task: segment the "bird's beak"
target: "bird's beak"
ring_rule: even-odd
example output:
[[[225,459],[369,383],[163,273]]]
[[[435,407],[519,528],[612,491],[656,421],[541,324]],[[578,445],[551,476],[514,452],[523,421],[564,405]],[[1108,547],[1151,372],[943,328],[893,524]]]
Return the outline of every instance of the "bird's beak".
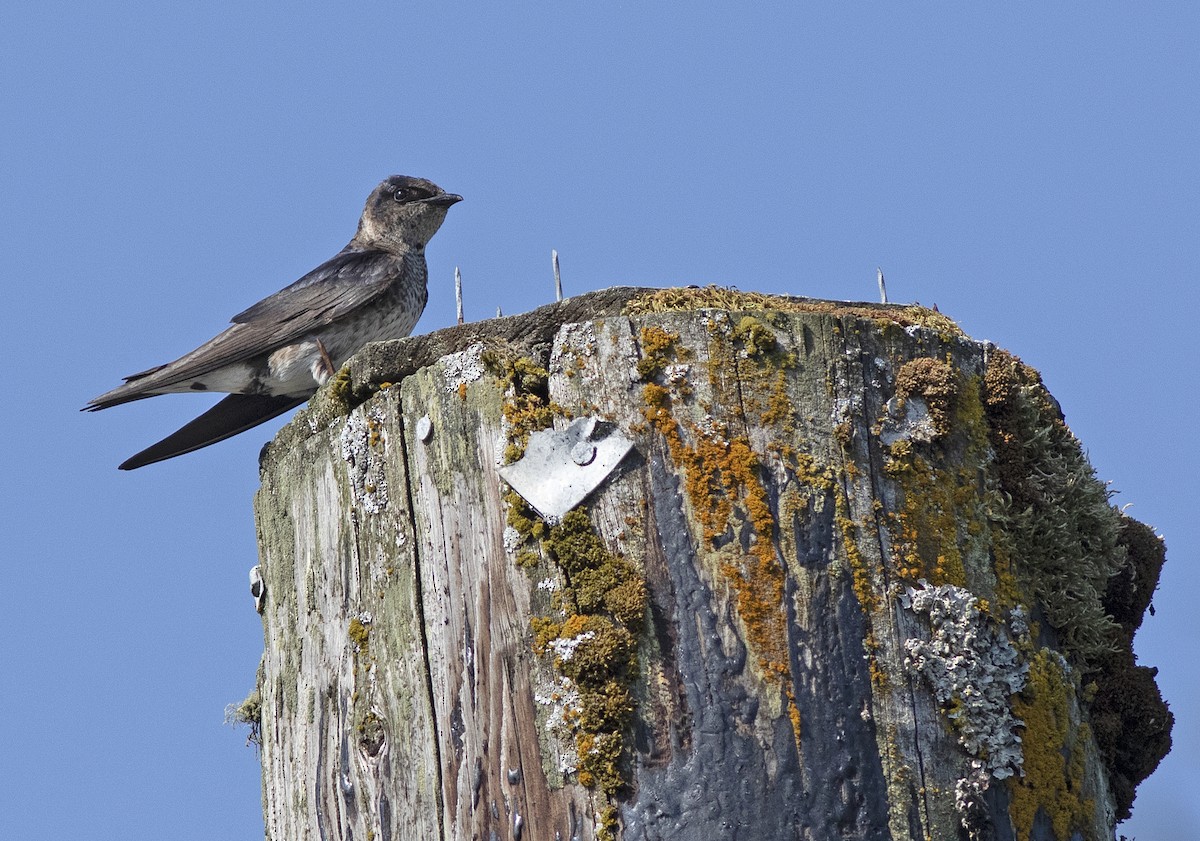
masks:
[[[462,196],[450,193],[442,193],[424,200],[425,203],[431,204],[437,206],[448,207],[462,200]]]

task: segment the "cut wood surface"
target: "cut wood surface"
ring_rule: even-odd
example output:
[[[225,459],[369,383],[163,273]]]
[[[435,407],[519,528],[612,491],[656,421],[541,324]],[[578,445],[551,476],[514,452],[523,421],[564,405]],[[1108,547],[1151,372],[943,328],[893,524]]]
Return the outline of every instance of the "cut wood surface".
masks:
[[[1058,839],[1106,839],[1169,744],[1170,714],[1129,647],[1162,565],[1161,541],[1113,509],[1036,373],[994,345],[969,339],[945,316],[916,307],[840,303],[727,291],[614,288],[507,318],[368,347],[264,450],[258,512],[266,646],[254,701],[243,709],[260,725],[266,831],[269,839]],[[541,429],[565,430],[575,418],[594,418],[633,441],[633,450],[579,506],[563,517],[541,517],[498,475]],[[544,481],[566,482],[575,468],[568,457]],[[1136,746],[1123,733],[1140,721]]]

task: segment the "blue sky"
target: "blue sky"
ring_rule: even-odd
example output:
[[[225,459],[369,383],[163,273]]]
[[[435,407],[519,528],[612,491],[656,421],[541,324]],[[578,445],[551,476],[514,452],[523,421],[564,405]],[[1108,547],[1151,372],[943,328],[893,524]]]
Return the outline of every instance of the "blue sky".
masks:
[[[0,30],[0,238],[10,304],[0,312],[10,377],[0,419],[9,447],[1,588],[0,838],[195,839],[262,837],[258,761],[244,731],[222,725],[223,709],[250,691],[263,641],[245,575],[257,559],[252,511],[257,451],[282,421],[196,454],[125,475],[115,465],[208,407],[213,398],[185,394],[85,416],[77,408],[130,373],[175,357],[224,327],[229,316],[306,272],[346,243],[369,189],[391,172],[426,176],[464,197],[430,247],[431,295],[419,332],[453,323],[453,266],[462,266],[469,320],[525,310],[551,299],[550,249],[559,249],[567,295],[615,284],[716,284],[840,299],[875,299],[875,266],[884,267],[892,299],[935,303],[975,337],[991,339],[1040,369],[1118,502],[1166,535],[1169,564],[1136,648],[1176,712],[1175,750],[1139,792],[1133,819],[1118,830],[1143,840],[1200,838],[1200,686],[1194,666],[1197,544],[1194,344],[1200,228],[1200,60],[1196,4],[1024,4],[979,10],[963,4],[724,4],[542,3],[439,3],[281,4],[37,3],[7,9]]]

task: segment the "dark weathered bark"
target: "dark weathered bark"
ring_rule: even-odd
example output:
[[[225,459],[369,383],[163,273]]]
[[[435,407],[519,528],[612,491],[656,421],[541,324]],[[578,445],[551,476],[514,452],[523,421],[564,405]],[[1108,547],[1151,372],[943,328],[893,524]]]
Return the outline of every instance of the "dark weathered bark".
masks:
[[[1117,534],[1121,524],[1033,372],[930,311],[697,290],[612,289],[518,316],[369,347],[265,451],[257,509],[264,580],[266,650],[259,688],[267,836],[272,839],[671,838],[1110,838],[1120,801],[1109,792],[1110,773],[1145,775],[1146,754],[1134,774],[1111,758],[1129,745],[1098,750],[1089,722],[1093,672],[1111,661],[1104,648],[1129,645],[1100,605],[1111,573],[1128,568]],[[499,478],[499,467],[520,456],[532,430],[598,417],[632,440],[634,449],[598,489],[560,523],[543,521]],[[1023,493],[1078,533],[1039,550],[1044,521],[1011,505]],[[1141,700],[1162,706],[1151,681]]]

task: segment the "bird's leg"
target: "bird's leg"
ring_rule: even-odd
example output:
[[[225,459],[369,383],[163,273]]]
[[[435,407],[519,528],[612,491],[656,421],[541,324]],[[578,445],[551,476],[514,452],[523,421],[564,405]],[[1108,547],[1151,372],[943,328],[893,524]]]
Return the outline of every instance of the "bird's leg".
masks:
[[[324,376],[320,378],[322,383],[336,373],[332,360],[326,348],[321,339],[317,338],[316,343],[321,359],[323,369],[321,372]]]

